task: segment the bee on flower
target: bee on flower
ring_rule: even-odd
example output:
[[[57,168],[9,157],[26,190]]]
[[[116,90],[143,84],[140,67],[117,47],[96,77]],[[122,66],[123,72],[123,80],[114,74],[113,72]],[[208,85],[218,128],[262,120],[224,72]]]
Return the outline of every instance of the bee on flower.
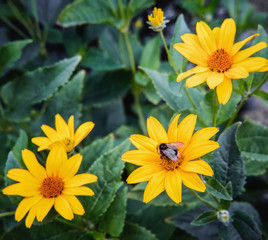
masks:
[[[164,13],[161,8],[157,8],[155,7],[152,14],[148,15],[148,19],[147,24],[151,25],[148,27],[154,31],[159,32],[163,30],[166,26],[166,25],[169,21],[164,17]]]

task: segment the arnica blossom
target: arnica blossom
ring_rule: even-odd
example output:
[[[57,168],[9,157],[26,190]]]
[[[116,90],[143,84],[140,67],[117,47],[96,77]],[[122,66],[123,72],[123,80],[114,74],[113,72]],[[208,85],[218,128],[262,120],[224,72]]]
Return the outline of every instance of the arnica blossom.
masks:
[[[267,71],[265,67],[267,60],[261,57],[249,57],[253,54],[268,46],[265,42],[261,42],[244,50],[240,50],[246,43],[259,34],[255,34],[241,41],[234,44],[234,40],[236,31],[236,26],[233,19],[225,19],[220,28],[216,26],[212,31],[209,26],[202,21],[197,23],[196,28],[196,34],[192,34],[188,33],[180,36],[184,43],[180,43],[174,44],[174,48],[188,60],[198,66],[178,75],[177,80],[178,82],[189,76],[186,82],[186,87],[194,87],[206,81],[210,89],[217,87],[216,90],[219,103],[226,104],[230,97],[232,92],[232,79],[246,78],[249,72],[258,72]]]
[[[18,195],[24,197],[19,204],[15,213],[15,221],[21,221],[28,212],[25,223],[26,227],[30,228],[35,218],[41,223],[45,217],[53,206],[60,215],[66,219],[71,220],[74,218],[74,214],[83,215],[85,211],[80,202],[75,195],[91,196],[95,194],[91,189],[82,185],[98,181],[95,175],[87,173],[76,174],[80,166],[82,159],[81,155],[77,154],[68,159],[67,158],[67,154],[63,147],[55,147],[50,152],[47,158],[46,168],[39,164],[34,153],[26,149],[22,151],[22,158],[28,170],[24,169],[10,169],[6,176],[18,182],[3,189],[3,193],[7,195]]]
[[[210,127],[199,130],[193,134],[196,122],[197,116],[192,114],[185,117],[178,126],[179,113],[172,121],[167,132],[165,130],[159,121],[153,117],[147,118],[147,129],[149,137],[137,134],[131,135],[130,140],[137,149],[126,152],[122,156],[122,160],[140,166],[130,174],[127,179],[127,183],[132,184],[149,181],[145,189],[143,200],[146,204],[165,190],[169,196],[174,202],[178,203],[182,201],[182,183],[187,187],[204,193],[206,186],[197,174],[212,176],[213,172],[208,163],[200,159],[200,157],[218,148],[220,144],[209,139],[219,131],[214,127]],[[184,146],[177,149],[179,158],[175,161],[164,155],[159,153],[159,146],[163,144],[167,144],[172,143],[179,143]]]
[[[62,117],[58,114],[55,117],[55,124],[56,130],[46,125],[42,125],[41,129],[43,130],[47,137],[38,137],[32,138],[32,142],[37,145],[39,146],[38,151],[41,151],[45,149],[51,150],[55,145],[60,144],[64,146],[66,151],[70,152],[88,135],[93,128],[94,127],[94,123],[92,122],[88,122],[84,123],[78,127],[78,128],[74,133],[74,116],[72,115],[69,119],[67,124]]]
[[[159,32],[163,30],[166,26],[166,22],[167,23],[170,21],[165,19],[167,18],[164,17],[164,13],[161,8],[157,8],[155,7],[152,14],[150,15],[148,15],[148,19],[147,23],[151,26],[148,27],[154,31]]]

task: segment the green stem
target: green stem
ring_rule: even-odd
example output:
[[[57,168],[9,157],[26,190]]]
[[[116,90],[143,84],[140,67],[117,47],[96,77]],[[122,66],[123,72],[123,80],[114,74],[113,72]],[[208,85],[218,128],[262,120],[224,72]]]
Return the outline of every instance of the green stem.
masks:
[[[123,34],[126,45],[129,58],[131,67],[131,70],[133,74],[133,78],[136,70],[135,66],[135,62],[132,50],[128,36],[128,32],[123,32]]]
[[[217,211],[218,209],[218,207],[217,207],[211,203],[200,197],[197,193],[190,189],[189,190],[195,197],[197,199],[203,203],[211,207],[212,208],[216,209]]]
[[[6,212],[0,213],[0,219],[2,217],[14,215],[15,213],[15,211],[11,211],[13,212]]]
[[[144,135],[145,133],[146,135],[146,125],[142,110],[140,102],[140,99],[139,94],[135,94],[134,92],[135,107],[136,105],[137,115],[138,113],[139,124]]]
[[[249,98],[255,94],[267,80],[268,78],[268,73],[266,73],[266,74],[262,80],[253,91],[249,94],[245,96],[243,96],[242,100],[238,106],[235,113],[233,115],[228,122],[225,128],[226,129],[232,124],[239,112],[245,103],[248,99]]]
[[[213,99],[213,111],[212,126],[215,127],[216,125],[217,110],[218,109],[217,106],[217,97],[216,90],[214,90]]]
[[[196,112],[198,111],[196,104],[195,104],[193,99],[192,98],[192,97],[189,92],[187,87],[185,86],[183,87],[186,94],[189,100],[193,107]]]
[[[7,19],[5,17],[1,16],[2,21],[5,23],[11,28],[15,31],[22,37],[26,39],[27,37],[28,39],[27,35],[26,35],[19,29]]]
[[[55,220],[59,222],[72,227],[77,229],[81,229],[83,227],[74,223],[61,218],[55,218]]]

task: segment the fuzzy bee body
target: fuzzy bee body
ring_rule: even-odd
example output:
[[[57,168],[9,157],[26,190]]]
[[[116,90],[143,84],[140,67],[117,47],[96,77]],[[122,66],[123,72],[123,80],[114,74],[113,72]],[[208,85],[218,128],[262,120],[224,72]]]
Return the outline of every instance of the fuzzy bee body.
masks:
[[[179,151],[178,149],[184,146],[184,143],[180,142],[176,142],[172,143],[161,143],[158,147],[158,153],[161,154],[161,158],[166,157],[171,160],[173,161],[177,161],[180,155]]]

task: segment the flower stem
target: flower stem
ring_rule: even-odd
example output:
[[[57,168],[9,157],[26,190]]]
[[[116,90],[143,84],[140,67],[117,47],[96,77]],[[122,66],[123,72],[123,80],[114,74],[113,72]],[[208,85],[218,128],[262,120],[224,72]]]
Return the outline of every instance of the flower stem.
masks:
[[[134,99],[137,112],[139,121],[139,124],[144,135],[145,134],[146,136],[146,125],[142,110],[140,102],[140,96],[139,94],[135,94],[134,92]]]
[[[129,39],[128,34],[128,32],[123,32],[123,34],[125,42],[126,45],[129,58],[131,69],[133,75],[134,77],[135,71],[135,62],[132,50]]]
[[[238,106],[236,111],[230,119],[227,124],[225,128],[226,129],[232,124],[239,112],[245,103],[248,99],[249,98],[255,94],[267,80],[268,78],[268,73],[266,73],[266,74],[262,80],[257,86],[250,94],[245,94],[247,95],[243,96],[242,100]]]
[[[190,189],[189,190],[194,196],[194,197],[203,203],[211,207],[212,208],[216,209],[217,211],[218,209],[218,207],[217,207],[211,203],[200,197],[197,193]]]
[[[13,212],[6,212],[0,213],[0,219],[2,217],[14,215],[15,213],[15,211],[11,211]]]
[[[218,111],[217,106],[217,97],[216,90],[214,90],[213,99],[213,113],[212,122],[212,126],[215,127],[216,125],[217,109]]]
[[[188,98],[194,109],[194,110],[198,112],[198,110],[196,104],[195,104],[193,99],[192,98],[192,97],[189,92],[187,87],[185,85],[184,88],[183,88]]]

